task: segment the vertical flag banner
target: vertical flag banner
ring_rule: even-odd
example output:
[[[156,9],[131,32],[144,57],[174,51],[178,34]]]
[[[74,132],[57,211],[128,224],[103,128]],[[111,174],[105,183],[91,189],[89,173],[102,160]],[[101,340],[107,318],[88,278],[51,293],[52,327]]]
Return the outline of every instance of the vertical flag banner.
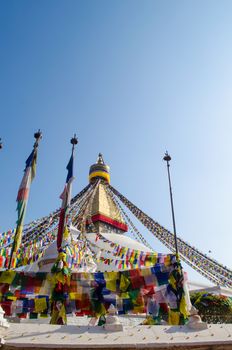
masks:
[[[74,179],[73,174],[74,146],[72,149],[72,153],[68,164],[66,168],[68,172],[64,189],[60,197],[62,200],[62,204],[60,212],[59,225],[58,224],[57,243],[57,251],[60,252],[62,245],[63,235],[65,227],[67,222],[69,207],[71,199],[71,198],[72,183]]]
[[[67,306],[67,291],[69,286],[71,274],[71,270],[68,265],[67,260],[67,255],[65,250],[62,246],[64,233],[68,232],[67,227],[67,223],[71,198],[71,190],[73,178],[74,148],[78,141],[75,134],[71,141],[72,147],[72,151],[70,159],[66,168],[68,172],[65,185],[63,192],[60,197],[62,200],[62,205],[60,210],[60,214],[58,227],[57,238],[57,248],[58,254],[57,259],[51,270],[51,271],[56,277],[56,282],[52,291],[51,304],[51,317],[50,324],[58,324],[62,325],[67,324],[66,308]]]
[[[12,247],[12,249],[8,268],[15,268],[17,261],[17,252],[20,246],[22,239],[23,226],[25,217],[27,204],[29,195],[30,189],[31,184],[35,176],[36,172],[37,151],[38,149],[39,141],[42,137],[42,133],[39,131],[33,135],[37,141],[35,141],[33,150],[29,156],[26,161],[26,165],[24,171],[24,175],[19,188],[17,197],[16,202],[17,200],[17,211],[18,215],[16,231]]]

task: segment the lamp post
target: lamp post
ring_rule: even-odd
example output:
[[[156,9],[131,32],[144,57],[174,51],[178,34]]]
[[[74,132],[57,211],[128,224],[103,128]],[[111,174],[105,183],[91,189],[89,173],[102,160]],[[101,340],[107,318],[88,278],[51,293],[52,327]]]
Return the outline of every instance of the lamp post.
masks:
[[[174,210],[173,199],[171,183],[170,172],[170,165],[169,163],[171,159],[171,157],[166,150],[165,157],[164,155],[163,160],[167,162],[168,182],[169,181],[170,199],[171,203],[172,217],[173,225],[174,237],[175,245],[176,255],[178,255],[178,246],[177,241],[176,228],[175,219]]]

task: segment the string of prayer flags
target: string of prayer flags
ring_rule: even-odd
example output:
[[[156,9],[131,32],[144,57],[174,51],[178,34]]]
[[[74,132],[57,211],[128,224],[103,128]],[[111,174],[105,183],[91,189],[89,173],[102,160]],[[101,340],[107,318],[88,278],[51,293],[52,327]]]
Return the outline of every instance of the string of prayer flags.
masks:
[[[175,265],[163,266],[163,269],[159,264],[152,267],[127,271],[88,273],[68,273],[64,275],[60,273],[58,266],[53,273],[27,273],[12,271],[11,270],[0,272],[0,302],[4,310],[8,316],[31,317],[44,317],[51,314],[53,309],[51,322],[65,323],[67,313],[74,313],[78,315],[87,315],[97,317],[105,314],[110,304],[115,305],[121,314],[130,313],[153,312],[156,324],[161,321],[157,320],[164,318],[172,324],[179,324],[184,322],[188,316],[188,310],[182,283],[179,279],[174,283],[173,278],[179,278]],[[151,303],[155,303],[155,307],[151,307]],[[159,318],[157,315],[157,310],[159,310]],[[178,285],[177,289],[172,288]]]

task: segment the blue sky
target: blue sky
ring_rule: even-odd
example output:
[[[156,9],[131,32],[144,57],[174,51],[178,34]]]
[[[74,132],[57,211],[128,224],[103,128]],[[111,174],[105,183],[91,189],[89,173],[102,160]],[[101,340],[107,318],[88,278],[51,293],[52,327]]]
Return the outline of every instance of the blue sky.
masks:
[[[59,195],[63,187],[66,175],[65,169],[70,153],[70,137],[76,132],[80,141],[76,151],[74,194],[86,186],[89,167],[96,159],[98,152],[102,152],[106,162],[110,165],[112,184],[133,202],[165,227],[172,228],[166,168],[162,158],[166,148],[172,156],[171,169],[177,229],[179,236],[205,252],[212,251],[211,255],[231,268],[231,227],[232,167],[231,163],[232,145],[231,137],[232,129],[232,48],[232,1],[154,1],[121,0],[115,1],[8,0],[0,2],[0,67],[1,71],[0,94],[0,135],[4,143],[4,148],[0,153],[1,174],[0,191],[1,195],[0,232],[13,227],[16,220],[16,197],[26,158],[32,149],[34,131],[40,128],[43,132],[43,139],[40,144],[37,176],[32,185],[26,222],[47,214],[60,205]],[[167,250],[150,235],[150,241],[159,252]],[[190,278],[196,280],[199,276],[187,268]]]

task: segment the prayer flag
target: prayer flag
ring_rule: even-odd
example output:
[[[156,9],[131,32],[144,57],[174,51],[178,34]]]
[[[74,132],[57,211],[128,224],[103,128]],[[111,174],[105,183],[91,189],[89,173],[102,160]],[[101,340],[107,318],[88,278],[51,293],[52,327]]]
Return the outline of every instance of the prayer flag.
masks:
[[[35,312],[38,313],[39,313],[47,309],[47,301],[45,297],[41,297],[43,298],[36,298],[34,299],[35,305]]]
[[[38,137],[36,137],[36,141],[34,145],[34,149],[29,156],[26,161],[26,165],[24,171],[24,175],[19,188],[17,198],[17,209],[18,215],[16,231],[12,248],[10,260],[9,264],[9,268],[12,267],[16,267],[17,259],[16,255],[21,243],[22,239],[23,226],[29,194],[31,184],[35,176],[36,170],[37,152],[38,146],[38,142],[41,137],[41,134],[38,134]]]
[[[62,204],[60,212],[59,222],[57,238],[57,250],[60,251],[62,246],[63,234],[66,226],[68,213],[69,206],[71,201],[71,197],[72,181],[74,180],[73,173],[73,163],[74,157],[72,152],[69,162],[66,168],[68,172],[64,189],[60,197],[62,200]]]

